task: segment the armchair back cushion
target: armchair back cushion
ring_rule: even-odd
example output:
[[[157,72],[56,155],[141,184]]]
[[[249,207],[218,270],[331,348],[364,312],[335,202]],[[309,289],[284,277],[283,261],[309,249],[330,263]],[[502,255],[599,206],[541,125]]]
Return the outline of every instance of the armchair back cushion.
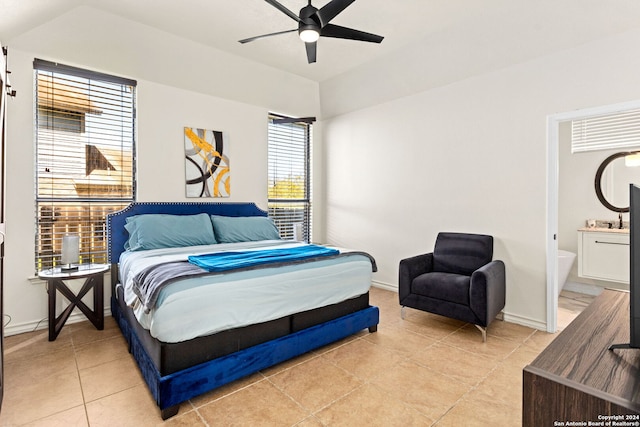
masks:
[[[436,272],[451,273],[469,276],[476,270],[492,261],[493,255],[493,237],[489,235],[458,233],[440,232],[437,237],[433,253],[433,270]]]

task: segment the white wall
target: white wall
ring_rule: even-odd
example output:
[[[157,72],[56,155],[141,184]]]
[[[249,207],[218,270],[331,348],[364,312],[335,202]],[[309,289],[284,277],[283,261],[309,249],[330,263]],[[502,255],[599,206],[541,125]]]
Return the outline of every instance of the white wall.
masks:
[[[184,144],[183,126],[187,126],[225,131],[231,172],[231,197],[214,201],[254,201],[263,209],[267,209],[267,109],[222,99],[148,81],[141,81],[138,85],[138,150],[137,197],[138,201],[188,200],[185,195]]]
[[[214,50],[91,8],[80,7],[14,40],[7,40],[12,84],[18,95],[10,101],[8,113],[6,272],[4,286],[4,312],[12,317],[4,332],[9,335],[33,329],[40,320],[47,317],[47,295],[43,282],[34,279],[34,232],[33,58],[39,58],[136,79],[138,83],[137,102],[137,167],[138,201],[185,201],[183,126],[194,126],[225,131],[230,144],[231,197],[212,201],[252,201],[266,209],[267,167],[267,112],[274,111],[296,115],[318,115],[318,87],[316,83]],[[106,298],[111,295],[106,285]]]
[[[546,213],[547,150],[546,119],[548,115],[582,108],[616,103],[640,98],[640,57],[632,54],[640,41],[640,30],[626,33],[385,103],[336,116],[323,122],[327,176],[326,227],[329,242],[368,250],[376,258],[379,268],[373,279],[391,287],[397,287],[397,267],[401,258],[430,251],[438,231],[476,232],[492,234],[495,239],[494,257],[505,261],[507,272],[507,303],[504,311],[506,319],[544,329],[546,325],[546,241],[553,231],[547,230]],[[391,61],[375,71],[376,75],[392,75],[412,61]],[[375,88],[382,93],[393,91],[394,79],[380,79]],[[343,85],[334,81],[332,87],[342,87],[342,100],[354,95]],[[321,98],[326,95],[321,86]]]

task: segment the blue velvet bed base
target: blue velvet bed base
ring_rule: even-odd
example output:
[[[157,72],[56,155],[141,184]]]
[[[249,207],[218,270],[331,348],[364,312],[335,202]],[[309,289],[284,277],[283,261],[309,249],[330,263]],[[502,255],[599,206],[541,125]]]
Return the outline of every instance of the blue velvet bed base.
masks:
[[[130,351],[137,362],[144,378],[161,411],[164,420],[178,413],[179,404],[204,393],[241,378],[354,334],[364,329],[375,330],[379,321],[379,311],[377,307],[372,306],[354,313],[269,341],[205,363],[200,364],[166,376],[162,376],[146,352],[134,330],[130,328],[116,300],[112,298],[111,305],[112,313],[129,345]]]
[[[162,376],[141,342],[135,331],[129,324],[116,298],[112,297],[111,306],[112,313],[129,345],[130,351],[137,362],[144,378],[161,411],[164,420],[178,413],[179,404],[189,399],[256,372],[346,337],[368,328],[371,332],[375,331],[379,322],[379,311],[377,307],[370,306],[362,310],[253,346],[240,351],[169,374]],[[121,211],[107,215],[106,221],[108,234],[108,258],[111,266],[112,295],[116,295],[115,287],[118,280],[117,263],[125,245],[128,235],[124,227],[128,216],[144,214],[190,214],[203,213],[230,216],[267,216],[267,212],[260,209],[253,203],[199,203],[177,202],[138,202],[130,205]]]

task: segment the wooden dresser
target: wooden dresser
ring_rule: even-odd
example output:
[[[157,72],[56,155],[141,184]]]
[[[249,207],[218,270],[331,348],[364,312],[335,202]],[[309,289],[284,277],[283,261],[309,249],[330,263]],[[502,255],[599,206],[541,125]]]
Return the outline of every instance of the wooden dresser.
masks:
[[[609,345],[629,342],[629,292],[606,290],[561,333],[523,372],[523,426],[609,425],[640,425],[640,349],[625,349],[609,351]],[[621,417],[610,418],[613,414]]]

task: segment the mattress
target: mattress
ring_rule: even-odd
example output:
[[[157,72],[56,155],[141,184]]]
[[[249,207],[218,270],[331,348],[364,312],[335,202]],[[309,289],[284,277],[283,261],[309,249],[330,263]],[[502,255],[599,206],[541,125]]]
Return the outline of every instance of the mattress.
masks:
[[[187,260],[189,256],[224,251],[257,250],[300,246],[304,243],[285,241],[259,241],[149,250],[136,252],[124,252],[120,258],[119,274],[126,303],[131,307],[140,325],[149,331],[151,336],[165,343],[176,343],[223,331],[282,318],[292,314],[330,305],[365,294],[369,291],[372,273],[372,260],[364,254],[340,249],[342,256],[301,263],[274,266],[180,279],[163,288],[154,307],[146,311],[133,290],[133,278],[145,268],[162,263]]]

